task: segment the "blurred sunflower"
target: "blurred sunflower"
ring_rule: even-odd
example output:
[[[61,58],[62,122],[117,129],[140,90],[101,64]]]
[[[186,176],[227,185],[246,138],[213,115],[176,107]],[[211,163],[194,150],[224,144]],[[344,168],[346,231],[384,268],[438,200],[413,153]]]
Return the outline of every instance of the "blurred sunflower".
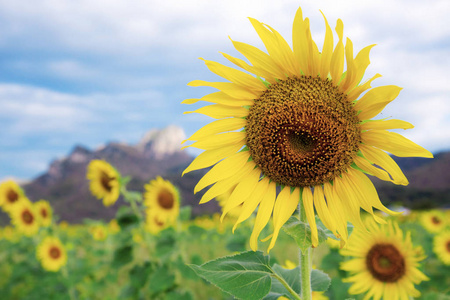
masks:
[[[41,226],[45,226],[46,227],[50,226],[52,221],[53,211],[48,201],[43,200],[39,200],[41,201],[38,201],[34,204],[35,210],[39,215],[40,216]]]
[[[62,266],[66,265],[67,261],[67,256],[66,251],[60,240],[57,238],[48,236],[41,242],[37,249],[37,256],[41,263],[43,268],[48,271],[57,272]]]
[[[420,219],[421,223],[426,230],[432,233],[435,233],[440,232],[446,227],[445,214],[442,212],[438,210],[429,210],[431,211],[424,212],[421,214]]]
[[[99,199],[103,199],[104,206],[109,206],[114,204],[117,200],[120,194],[120,183],[121,177],[119,172],[112,166],[108,163],[102,160],[92,160],[89,164],[87,168],[87,179],[90,180],[90,189],[92,194]]]
[[[110,233],[112,234],[116,234],[116,233],[120,232],[120,227],[116,219],[112,219],[108,224],[108,228]]]
[[[340,253],[345,256],[349,256],[353,258],[341,264],[341,269],[350,272],[351,276],[342,281],[353,283],[349,290],[349,294],[359,294],[366,293],[364,299],[378,299],[407,300],[411,297],[420,297],[420,292],[413,286],[424,280],[430,280],[418,269],[420,260],[426,259],[420,246],[414,247],[411,241],[410,231],[404,236],[402,231],[397,224],[390,221],[385,225],[380,226],[372,220],[367,221],[369,232],[356,227],[348,241],[346,248],[341,249]]]
[[[107,230],[105,226],[101,224],[97,224],[90,227],[90,231],[94,239],[95,240],[99,241],[103,241],[107,239],[108,234]]]
[[[0,185],[0,207],[6,212],[12,211],[11,210],[11,209],[21,198],[25,197],[25,195],[22,189],[15,181],[11,180],[3,181]]]
[[[33,204],[26,198],[21,198],[12,208],[10,213],[11,221],[15,226],[17,230],[27,236],[32,236],[36,234],[39,230],[40,226],[40,217],[35,208]]]
[[[209,70],[231,82],[209,82],[198,80],[190,81],[189,86],[208,86],[221,90],[198,99],[186,99],[183,103],[192,104],[203,100],[214,104],[192,111],[218,119],[200,129],[186,140],[197,141],[188,146],[204,150],[186,169],[183,173],[215,165],[195,186],[195,193],[214,183],[199,202],[204,203],[236,186],[223,211],[223,216],[236,207],[243,204],[242,212],[236,223],[246,220],[259,205],[250,245],[254,251],[257,247],[257,238],[273,213],[274,231],[269,249],[273,247],[282,226],[294,212],[301,200],[312,231],[312,246],[318,246],[318,235],[315,221],[314,208],[322,221],[343,243],[347,240],[347,220],[357,226],[364,227],[360,217],[361,207],[373,215],[373,207],[393,215],[380,201],[375,188],[366,173],[396,184],[407,185],[408,181],[396,163],[384,150],[398,156],[414,156],[433,157],[430,152],[398,134],[386,130],[414,128],[409,122],[392,119],[370,120],[383,110],[385,106],[397,97],[401,88],[392,85],[371,88],[371,82],[381,76],[377,74],[365,82],[361,82],[369,62],[369,53],[373,45],[364,48],[353,58],[353,43],[347,38],[344,48],[342,20],[337,20],[336,31],[339,39],[335,48],[331,29],[325,17],[326,33],[321,51],[311,37],[309,18],[303,19],[302,12],[299,7],[293,23],[293,48],[270,26],[250,18],[251,23],[266,47],[268,54],[248,44],[232,41],[234,46],[249,62],[224,54],[226,58],[247,73],[212,61],[204,60]],[[344,73],[344,56],[347,66]],[[281,189],[277,197],[277,185]]]
[[[146,212],[145,225],[145,229],[149,232],[153,234],[157,234],[158,233],[162,230],[166,228],[170,225],[168,221],[170,221],[168,219],[160,218],[158,211],[151,209],[147,209]]]
[[[443,232],[436,235],[433,240],[433,250],[439,259],[446,265],[450,265],[450,231],[448,230]]]
[[[162,178],[159,175],[155,180],[151,180],[149,183],[145,185],[144,203],[154,214],[158,216],[158,220],[165,223],[173,223],[179,215],[180,203],[180,198],[179,193],[177,189],[171,182]]]

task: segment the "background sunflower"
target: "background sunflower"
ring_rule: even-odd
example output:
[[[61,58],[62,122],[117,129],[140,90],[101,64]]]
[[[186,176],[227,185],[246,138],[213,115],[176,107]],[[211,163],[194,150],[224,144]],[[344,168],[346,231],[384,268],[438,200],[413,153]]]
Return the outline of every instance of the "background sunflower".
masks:
[[[177,189],[170,181],[166,180],[159,176],[156,179],[152,180],[147,184],[145,185],[144,204],[153,213],[158,216],[158,220],[164,223],[173,223],[176,219],[179,214],[180,206],[180,198],[179,193]]]
[[[55,272],[59,271],[61,267],[67,264],[67,256],[65,248],[61,242],[58,238],[54,237],[47,236],[39,245],[37,249],[37,256],[41,263],[43,268],[48,271]]]
[[[433,250],[434,252],[441,261],[446,265],[450,265],[450,230],[446,230],[436,235],[433,239]]]
[[[41,225],[47,227],[51,225],[52,221],[53,214],[53,210],[48,201],[42,200],[41,200],[34,203],[35,209],[35,211],[39,214],[40,218]]]
[[[0,185],[0,206],[5,212],[9,212],[12,208],[21,198],[25,197],[25,195],[22,189],[15,181],[11,180],[3,181]]]
[[[102,160],[92,160],[89,164],[87,168],[87,178],[90,182],[89,186],[91,191],[93,195],[99,199],[103,199],[103,205],[108,206],[113,205],[117,200],[120,194],[120,183],[121,177],[119,172],[112,166],[108,163]]]
[[[40,217],[35,208],[33,204],[26,198],[22,198],[12,207],[12,211],[10,212],[11,222],[14,224],[18,231],[22,232],[25,236],[32,236],[36,234],[39,230],[40,226]]]

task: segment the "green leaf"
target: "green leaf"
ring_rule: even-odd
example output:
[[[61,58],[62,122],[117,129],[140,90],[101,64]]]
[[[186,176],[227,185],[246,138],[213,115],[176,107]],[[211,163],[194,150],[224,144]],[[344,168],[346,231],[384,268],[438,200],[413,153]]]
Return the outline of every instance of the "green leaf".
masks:
[[[168,267],[166,266],[161,266],[153,272],[149,280],[149,291],[153,294],[161,292],[167,290],[173,286],[175,282],[175,275],[171,273]]]
[[[308,249],[308,248],[312,246],[311,235],[311,230],[309,224],[302,222],[292,215],[287,222],[282,227],[285,232],[293,238],[303,253]],[[318,226],[317,225],[318,233],[319,244],[325,242],[328,237],[323,229]]]
[[[191,268],[186,264],[181,256],[178,256],[177,260],[176,260],[175,264],[177,268],[180,272],[183,277],[189,279],[193,280],[197,280],[198,278],[198,277],[192,268]]]
[[[238,251],[244,251],[246,250],[247,238],[246,236],[238,234],[232,234],[234,235],[230,235],[227,239],[226,247],[229,251],[233,252],[234,251],[240,252]]]
[[[160,237],[159,237],[155,246],[156,252],[155,251],[156,256],[160,257],[167,256],[171,254],[175,248],[176,239],[174,235],[174,232],[172,228],[167,228],[169,229],[164,230],[160,233]]]
[[[137,265],[133,267],[134,268],[130,270],[129,275],[131,285],[139,289],[143,287],[147,281],[148,278],[153,269],[153,265],[149,262],[145,262],[142,266]]]
[[[121,206],[117,212],[116,217],[118,224],[122,230],[124,230],[135,226],[139,223],[139,219],[134,213],[130,207],[126,206]]]
[[[176,291],[172,291],[166,294],[164,299],[167,300],[193,300],[193,298],[190,292],[186,291],[180,291],[174,290]]]
[[[180,208],[179,219],[181,221],[186,221],[190,220],[192,212],[192,207],[190,206],[184,206]]]
[[[115,250],[114,255],[113,261],[112,263],[113,267],[118,268],[132,261],[133,259],[133,248],[131,245],[127,245],[122,247]]]
[[[300,266],[293,269],[286,269],[277,264],[273,264],[272,270],[279,276],[284,279],[285,282],[288,283],[291,288],[298,294],[300,294],[301,287],[300,286]],[[263,300],[276,300],[280,297],[283,296],[289,299],[294,299],[282,283],[278,279],[273,279],[271,289],[269,293]]]
[[[320,270],[314,269],[313,269],[311,273],[311,285],[312,291],[327,291],[331,283],[331,280],[329,276],[325,273]]]
[[[254,252],[248,251],[232,256],[228,256],[210,261],[200,266],[194,265],[189,265],[198,275],[215,285],[224,291],[229,293],[238,299],[249,300],[261,299],[269,293],[271,286],[272,278],[271,280],[272,271],[269,264],[269,256],[264,256],[261,251]]]

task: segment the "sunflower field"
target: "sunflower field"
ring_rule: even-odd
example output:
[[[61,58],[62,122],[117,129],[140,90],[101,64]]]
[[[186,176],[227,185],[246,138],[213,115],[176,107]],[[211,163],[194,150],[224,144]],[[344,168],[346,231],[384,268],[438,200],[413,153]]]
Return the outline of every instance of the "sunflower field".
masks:
[[[149,182],[143,195],[119,187],[128,200],[128,205],[120,207],[115,218],[106,223],[98,220],[89,220],[82,224],[69,224],[53,215],[51,205],[46,201],[31,202],[17,184],[10,181],[1,184],[3,210],[10,213],[12,224],[0,229],[0,294],[3,299],[232,299],[236,296],[242,299],[293,299],[279,285],[276,274],[280,274],[288,281],[298,278],[298,245],[288,227],[280,233],[278,244],[270,251],[270,257],[264,252],[250,250],[249,239],[252,231],[251,222],[244,222],[233,234],[232,229],[240,213],[239,208],[233,211],[221,222],[219,214],[191,218],[191,209],[187,206],[180,208],[177,189],[169,182],[159,177]],[[450,274],[450,232],[450,211],[433,210],[429,211],[409,211],[398,217],[387,217],[388,223],[382,231],[373,223],[367,223],[377,232],[371,240],[354,230],[347,246],[340,249],[340,242],[325,236],[326,241],[314,249],[313,272],[326,274],[327,280],[313,282],[312,299],[363,299],[364,295],[351,294],[352,289],[371,281],[381,289],[381,281],[376,282],[377,278],[362,277],[364,267],[355,263],[364,246],[370,248],[371,243],[398,245],[397,249],[404,251],[399,257],[385,250],[385,259],[393,261],[413,258],[414,271],[422,278],[415,286],[421,299],[449,299]],[[259,296],[258,292],[265,293],[264,289],[252,289],[250,282],[251,295],[242,296],[242,291],[233,291],[233,287],[222,287],[212,271],[205,273],[205,266],[215,262],[217,258],[238,260],[245,256],[247,260],[263,261],[269,271],[265,276],[273,281],[265,295]],[[272,222],[261,233],[267,237],[273,229]],[[93,185],[103,182],[101,177],[95,178],[88,175]],[[215,199],[220,203],[226,201],[229,193]],[[149,207],[159,206],[160,211],[154,213]],[[259,248],[267,248],[267,243],[259,241]],[[100,167],[113,168],[103,161]],[[396,276],[385,273],[385,278]],[[382,232],[392,232],[386,236]]]

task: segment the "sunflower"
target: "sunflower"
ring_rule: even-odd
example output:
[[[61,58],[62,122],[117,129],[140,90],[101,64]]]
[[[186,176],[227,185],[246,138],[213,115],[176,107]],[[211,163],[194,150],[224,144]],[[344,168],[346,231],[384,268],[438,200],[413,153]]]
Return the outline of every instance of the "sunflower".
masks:
[[[341,264],[341,269],[350,272],[351,276],[342,281],[353,283],[349,290],[349,294],[356,294],[367,293],[363,299],[369,299],[372,297],[375,299],[409,299],[409,297],[420,297],[420,292],[413,286],[424,280],[430,280],[418,269],[419,263],[425,256],[420,246],[414,247],[411,241],[410,231],[404,236],[402,231],[397,224],[390,221],[386,224],[380,226],[372,220],[368,220],[367,225],[370,233],[359,228],[355,229],[350,238],[346,247],[340,251],[342,255],[354,257],[353,258]]]
[[[420,219],[423,226],[426,230],[432,233],[434,233],[441,232],[446,226],[446,221],[445,214],[442,212],[438,210],[429,210],[431,211],[423,212],[421,215]]]
[[[145,185],[144,204],[153,212],[158,216],[159,221],[166,223],[173,223],[176,219],[179,214],[180,206],[180,198],[179,193],[177,189],[171,182],[162,178],[159,175],[155,180],[151,180],[148,184]]]
[[[26,196],[21,188],[15,181],[11,180],[3,181],[0,185],[0,207],[6,212],[12,211],[11,210],[11,208],[22,198]]]
[[[120,179],[121,181],[120,173],[113,167],[108,163],[102,160],[92,160],[89,164],[87,168],[87,179],[90,180],[90,189],[92,194],[99,199],[103,199],[103,205],[108,206],[113,205],[117,200],[120,194]]]
[[[52,221],[53,211],[48,201],[42,200],[40,200],[34,204],[35,208],[35,211],[39,214],[41,223],[41,225],[46,227],[50,226]]]
[[[447,230],[435,236],[433,240],[433,249],[435,253],[442,262],[446,265],[450,265],[450,230]]]
[[[99,241],[103,241],[107,239],[108,233],[107,229],[104,225],[100,224],[96,224],[89,228],[89,230],[95,240]]]
[[[157,234],[158,233],[162,230],[170,226],[169,220],[167,219],[161,218],[160,215],[157,210],[149,209],[147,209],[146,212],[145,225],[145,229],[149,232],[153,234]]]
[[[36,234],[39,230],[40,226],[40,217],[33,204],[26,198],[21,198],[12,208],[10,213],[11,221],[15,226],[17,230],[27,236],[32,236]]]
[[[63,266],[67,263],[67,256],[66,251],[60,240],[57,238],[48,236],[41,242],[37,249],[37,256],[41,263],[43,268],[48,271],[56,272]]]
[[[274,246],[280,229],[296,209],[301,199],[312,233],[313,246],[318,246],[318,235],[315,220],[314,207],[325,226],[345,243],[348,237],[347,222],[364,227],[360,217],[360,207],[373,215],[373,207],[387,213],[394,214],[381,203],[376,190],[366,174],[397,184],[407,185],[408,181],[396,163],[385,151],[398,156],[414,156],[433,157],[430,152],[398,134],[386,130],[399,128],[408,129],[413,127],[409,122],[392,119],[370,120],[383,110],[385,106],[397,97],[401,88],[391,85],[371,88],[372,81],[381,76],[377,74],[365,82],[360,84],[369,62],[369,53],[373,45],[363,48],[354,59],[352,42],[347,37],[344,48],[342,20],[337,21],[336,30],[339,40],[334,48],[332,31],[325,17],[326,33],[321,52],[312,38],[308,18],[304,19],[300,7],[293,22],[293,45],[292,49],[279,33],[271,27],[251,18],[250,21],[267,49],[266,53],[253,46],[232,40],[234,47],[251,63],[224,53],[224,57],[247,73],[212,61],[204,60],[208,69],[230,82],[210,82],[195,80],[187,84],[191,86],[208,86],[220,90],[198,99],[186,99],[183,103],[192,104],[203,100],[214,104],[192,111],[218,119],[195,132],[187,141],[196,141],[188,146],[204,150],[186,169],[184,173],[214,165],[198,183],[194,189],[195,193],[214,183],[203,196],[200,203],[204,203],[236,186],[224,209],[222,217],[234,208],[243,204],[242,213],[235,224],[245,221],[259,205],[250,244],[254,251],[257,247],[257,238],[273,214],[274,230],[269,250]],[[344,56],[347,67],[344,73]]]

